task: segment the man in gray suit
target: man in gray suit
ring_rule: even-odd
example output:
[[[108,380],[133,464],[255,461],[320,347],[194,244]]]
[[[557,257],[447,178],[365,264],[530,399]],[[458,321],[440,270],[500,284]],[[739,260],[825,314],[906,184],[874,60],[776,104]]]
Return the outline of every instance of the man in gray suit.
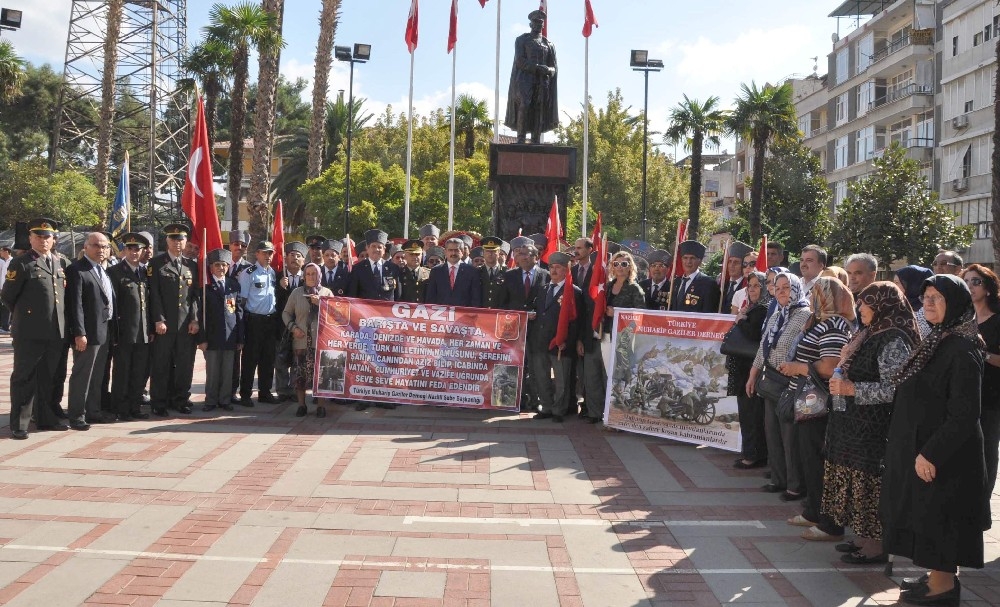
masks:
[[[73,339],[73,366],[70,376],[68,413],[71,423],[77,426],[115,421],[115,416],[101,412],[101,384],[108,358],[108,353],[111,337],[111,322],[114,315],[114,288],[106,270],[106,264],[110,251],[110,243],[106,236],[99,232],[91,232],[86,239],[83,258],[73,262],[67,269],[67,322],[69,334]]]

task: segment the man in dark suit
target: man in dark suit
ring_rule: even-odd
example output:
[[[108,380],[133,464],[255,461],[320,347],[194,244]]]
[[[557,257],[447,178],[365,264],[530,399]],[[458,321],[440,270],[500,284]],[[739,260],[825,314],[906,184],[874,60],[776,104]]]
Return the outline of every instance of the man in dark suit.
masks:
[[[445,244],[446,263],[439,265],[430,271],[430,275],[425,294],[425,302],[431,304],[471,307],[479,307],[481,303],[481,283],[476,269],[469,264],[462,261],[463,247],[463,241],[458,238],[449,238]]]
[[[285,329],[281,315],[292,291],[304,284],[302,268],[309,254],[309,249],[304,243],[297,241],[285,243],[284,250],[284,267],[275,290],[276,305],[275,334],[274,387],[279,401],[295,400],[295,392],[290,382],[291,351],[282,351],[279,346]]]
[[[321,285],[329,289],[336,296],[345,296],[349,278],[349,273],[344,262],[339,257],[344,246],[342,241],[331,239],[325,241],[322,246]]]
[[[754,250],[751,247],[739,241],[730,243],[725,253],[725,266],[721,271],[726,277],[722,291],[722,297],[721,312],[727,314],[732,313],[732,305],[733,297],[737,291],[745,286],[743,270],[743,258]]]
[[[400,301],[419,303],[424,302],[425,291],[430,273],[429,269],[420,265],[424,246],[423,242],[419,240],[408,240],[402,246],[406,264],[401,270],[402,292]]]
[[[580,325],[578,342],[575,349],[576,355],[570,382],[572,388],[569,413],[576,412],[576,388],[578,383],[582,389],[584,402],[578,414],[591,423],[599,423],[603,417],[604,404],[606,389],[606,369],[603,359],[600,334],[593,330],[593,319],[595,303],[590,295],[589,288],[593,276],[595,264],[605,262],[595,258],[594,244],[591,238],[584,237],[576,240],[573,252],[573,284],[581,289],[584,307],[578,310]]]
[[[137,233],[127,233],[122,236],[124,251],[123,261],[107,271],[115,292],[115,336],[116,352],[114,358],[112,382],[112,403],[120,420],[148,419],[149,415],[141,411],[142,395],[149,376],[149,361],[153,331],[150,322],[148,303],[149,299],[148,277],[140,262],[143,252],[150,244],[146,237]]]
[[[11,311],[11,331],[13,339],[13,367],[10,379],[10,393],[11,403],[9,424],[12,438],[22,440],[28,438],[28,427],[35,404],[38,424],[53,429],[65,430],[66,426],[51,418],[50,401],[35,398],[37,387],[51,385],[64,341],[66,325],[65,314],[65,273],[52,254],[56,229],[55,221],[47,218],[36,218],[28,223],[30,250],[12,259],[6,272],[0,298]],[[78,429],[87,429],[78,424]]]
[[[649,267],[649,277],[639,282],[639,286],[643,289],[646,299],[646,308],[652,310],[667,310],[670,293],[670,285],[667,278],[672,258],[668,252],[654,249],[647,256]]]
[[[500,264],[500,253],[504,251],[509,252],[509,244],[494,236],[489,236],[481,239],[481,248],[483,249],[484,265],[479,268],[482,298],[482,307],[492,309],[500,308],[503,299],[504,283],[506,268]]]
[[[705,246],[696,241],[685,241],[679,244],[678,251],[684,271],[684,276],[676,279],[676,286],[673,291],[670,310],[688,312],[717,313],[721,295],[719,286],[716,280],[700,272],[699,268],[706,252]]]
[[[309,249],[309,254],[307,257],[310,261],[312,263],[322,266],[324,261],[324,244],[329,241],[324,235],[312,235],[307,237],[305,243]],[[335,243],[339,241],[331,241]]]
[[[73,366],[70,376],[68,416],[72,425],[114,422],[114,416],[106,416],[101,410],[101,384],[107,362],[111,333],[111,322],[114,316],[114,295],[112,283],[105,268],[110,249],[110,242],[102,232],[92,232],[87,237],[84,247],[84,257],[73,262],[67,270],[67,328],[73,339]]]
[[[400,268],[384,258],[388,235],[380,230],[374,229],[365,232],[367,258],[354,264],[348,284],[348,296],[366,299],[389,301],[398,301],[402,293],[402,287],[400,277]]]
[[[232,411],[231,395],[233,391],[231,380],[232,359],[242,347],[244,339],[242,318],[244,309],[240,303],[240,286],[237,278],[228,277],[227,270],[232,258],[231,252],[223,249],[216,249],[208,253],[207,262],[211,276],[204,294],[204,323],[197,338],[198,346],[203,352],[206,363],[205,404],[201,410],[208,412],[220,408],[227,411]]]
[[[538,250],[528,237],[517,237],[510,242],[518,267],[507,271],[504,275],[504,290],[501,295],[501,308],[511,310],[531,311],[535,309],[535,303],[539,293],[544,291],[550,280],[548,271],[538,267]],[[533,368],[531,362],[533,354],[526,346],[522,386],[521,411],[537,411],[538,398],[533,379]],[[535,330],[536,323],[529,314],[526,339],[530,340]]]
[[[196,345],[195,338],[199,330],[198,319],[199,306],[197,296],[200,280],[198,265],[194,260],[184,258],[182,253],[186,244],[189,228],[181,223],[164,225],[163,231],[166,237],[166,251],[152,259],[147,269],[150,288],[150,309],[155,335],[152,351],[152,369],[150,388],[153,413],[165,417],[169,407],[183,414],[191,413],[190,394]]]
[[[577,343],[581,314],[586,309],[580,288],[572,284],[572,291],[565,289],[571,257],[565,253],[555,252],[550,254],[548,263],[551,280],[547,288],[537,296],[535,303],[535,330],[529,333],[527,347],[531,352],[532,373],[539,398],[541,411],[534,416],[537,420],[550,418],[555,422],[562,422],[569,409],[571,400],[575,400],[574,390],[570,383],[571,354]],[[560,313],[566,297],[575,297],[577,316],[570,321],[565,340],[556,344]]]

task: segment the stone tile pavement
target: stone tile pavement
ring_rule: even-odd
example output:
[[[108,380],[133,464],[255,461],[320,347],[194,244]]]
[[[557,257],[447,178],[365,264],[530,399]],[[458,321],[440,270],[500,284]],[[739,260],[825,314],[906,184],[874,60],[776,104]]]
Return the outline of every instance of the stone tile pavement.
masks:
[[[830,545],[805,543],[785,521],[799,510],[759,491],[760,471],[734,471],[730,453],[601,429],[572,419],[561,425],[507,414],[412,407],[361,412],[335,405],[326,420],[293,417],[294,404],[245,408],[216,418],[205,414],[92,427],[88,432],[33,433],[28,441],[10,441],[6,427],[0,431],[0,604],[15,606],[154,605],[181,607],[232,605],[319,606],[703,606],[726,604],[814,606],[890,605],[897,601],[899,577],[916,571],[907,561],[896,561],[893,579],[880,567],[843,566]],[[987,533],[987,569],[963,572],[964,605],[1000,605],[1000,531]],[[9,336],[0,338],[0,412],[6,422],[11,352]],[[200,363],[195,382],[204,381]]]

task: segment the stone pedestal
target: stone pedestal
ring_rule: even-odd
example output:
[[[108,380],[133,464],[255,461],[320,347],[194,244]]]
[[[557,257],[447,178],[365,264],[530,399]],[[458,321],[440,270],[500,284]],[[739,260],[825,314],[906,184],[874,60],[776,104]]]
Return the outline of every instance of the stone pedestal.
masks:
[[[558,197],[562,226],[566,226],[566,206],[569,187],[576,181],[576,148],[544,144],[490,144],[490,185],[494,192],[493,205],[493,230],[495,234],[507,240],[517,235],[519,229],[525,235],[544,233],[553,198]]]

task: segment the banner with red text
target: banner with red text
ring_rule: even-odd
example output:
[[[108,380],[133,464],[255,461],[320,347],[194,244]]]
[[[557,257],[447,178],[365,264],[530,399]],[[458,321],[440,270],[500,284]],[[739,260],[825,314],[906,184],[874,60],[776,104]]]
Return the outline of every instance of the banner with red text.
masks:
[[[390,302],[338,297],[322,297],[320,303],[319,326],[315,361],[314,394],[318,397],[418,405],[429,405],[519,411],[527,318],[526,312]]]
[[[735,396],[727,396],[728,373],[725,363],[726,358],[719,351],[724,336],[736,318],[728,315],[618,309],[615,314],[612,336],[610,361],[605,361],[608,368],[608,380],[604,423],[609,427],[739,452],[741,440]]]

